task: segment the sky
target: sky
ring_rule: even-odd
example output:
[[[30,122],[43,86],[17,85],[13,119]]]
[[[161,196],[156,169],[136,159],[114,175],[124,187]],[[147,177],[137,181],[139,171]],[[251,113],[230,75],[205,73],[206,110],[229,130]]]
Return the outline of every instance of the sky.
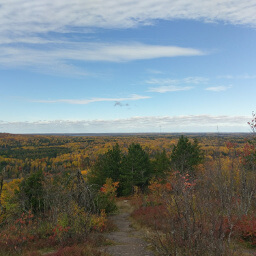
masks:
[[[255,111],[256,77],[256,0],[250,0],[107,0],[12,0],[0,1],[0,132],[19,133],[77,133],[164,132],[250,132],[247,122],[251,120],[253,111]]]

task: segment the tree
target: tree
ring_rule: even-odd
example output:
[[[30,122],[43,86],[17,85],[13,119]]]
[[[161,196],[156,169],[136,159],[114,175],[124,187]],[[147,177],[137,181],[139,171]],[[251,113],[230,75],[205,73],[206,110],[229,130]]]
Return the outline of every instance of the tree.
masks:
[[[0,211],[2,207],[1,197],[3,186],[3,177],[0,173]]]
[[[249,122],[247,122],[250,127],[252,133],[252,137],[251,138],[247,140],[246,144],[244,146],[242,153],[242,158],[244,166],[246,170],[250,170],[254,172],[255,172],[256,168],[256,127],[256,115],[253,111],[252,116],[252,120]]]
[[[195,176],[195,167],[203,161],[203,154],[198,144],[198,142],[195,138],[193,143],[190,142],[188,138],[182,135],[179,139],[179,140],[177,144],[173,149],[171,153],[171,166],[174,170],[178,171],[183,174],[189,173],[191,176]]]
[[[43,186],[44,176],[42,171],[41,170],[34,173],[33,173],[27,178],[22,181],[20,185],[20,190],[19,192],[20,200],[23,201],[23,206],[25,210],[31,210],[35,213],[40,212],[44,210],[44,191]]]
[[[246,123],[249,125],[252,132],[254,135],[256,132],[256,113],[252,112],[252,120]]]
[[[166,175],[170,168],[170,160],[167,155],[165,149],[161,152],[158,151],[155,156],[155,158],[152,162],[154,172],[153,174],[156,178],[160,178],[162,179],[166,178]]]
[[[97,160],[92,168],[91,174],[90,174],[89,178],[89,182],[95,184],[102,186],[105,184],[107,178],[111,178],[113,182],[120,182],[121,163],[123,156],[119,146],[120,145],[116,143],[116,144],[113,148],[109,150],[104,154],[99,156],[98,160]]]
[[[135,185],[136,186],[137,186],[143,190],[148,184],[150,178],[152,173],[151,168],[152,170],[151,165],[148,154],[142,148],[140,144],[136,144],[132,143],[129,147],[128,149],[128,153],[124,158],[122,166],[122,177],[120,186],[123,195],[128,195],[132,193]]]

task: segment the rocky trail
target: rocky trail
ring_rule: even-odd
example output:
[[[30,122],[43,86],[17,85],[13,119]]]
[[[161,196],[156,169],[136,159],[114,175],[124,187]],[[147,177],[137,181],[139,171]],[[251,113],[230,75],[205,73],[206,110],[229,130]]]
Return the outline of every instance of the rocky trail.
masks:
[[[110,217],[110,218],[117,227],[117,231],[111,232],[105,235],[106,237],[112,244],[101,249],[104,250],[103,251],[112,256],[130,255],[131,256],[154,256],[154,253],[148,249],[148,243],[143,239],[143,235],[141,231],[139,231],[132,227],[132,223],[130,219],[131,210],[131,206],[128,200],[124,200],[119,202],[118,201],[119,213]]]

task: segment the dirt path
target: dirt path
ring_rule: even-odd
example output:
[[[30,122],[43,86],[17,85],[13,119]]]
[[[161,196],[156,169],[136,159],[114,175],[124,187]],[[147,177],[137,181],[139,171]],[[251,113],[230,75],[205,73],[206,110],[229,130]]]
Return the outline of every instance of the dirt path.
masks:
[[[125,200],[118,203],[118,206],[120,210],[120,213],[116,215],[110,217],[116,226],[117,226],[118,230],[110,233],[106,235],[106,238],[113,242],[113,245],[108,246],[103,249],[105,252],[113,256],[121,256],[125,255],[136,256],[154,256],[153,252],[147,249],[148,244],[143,239],[143,234],[132,227],[132,224],[129,218],[131,211],[131,206],[127,200]]]

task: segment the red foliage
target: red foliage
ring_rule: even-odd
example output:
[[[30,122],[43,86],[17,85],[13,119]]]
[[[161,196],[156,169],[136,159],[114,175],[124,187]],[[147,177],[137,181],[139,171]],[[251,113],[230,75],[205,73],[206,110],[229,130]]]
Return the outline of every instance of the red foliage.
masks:
[[[45,255],[48,256],[71,256],[69,255],[76,256],[98,256],[102,255],[101,252],[98,251],[90,246],[86,245],[81,246],[79,245],[71,245],[73,246],[69,246],[61,248],[56,252]]]
[[[233,237],[236,237],[241,239],[241,241],[245,241],[249,242],[252,246],[256,246],[256,217],[252,216],[245,215],[240,218],[236,217],[238,216],[233,216],[229,218],[225,217],[222,220],[222,225],[226,235],[227,235],[231,232]],[[232,231],[231,228],[231,223],[232,225]]]
[[[237,143],[232,142],[228,141],[227,143],[226,141],[226,147],[229,149],[233,149],[237,147]]]
[[[150,206],[142,207],[138,209],[133,212],[132,217],[137,220],[140,224],[161,230],[165,229],[166,225],[166,217],[168,214],[166,207],[167,206],[162,205],[159,205],[155,206]]]
[[[235,227],[235,231],[239,234],[242,239],[249,242],[252,246],[256,246],[256,217],[248,216],[243,216],[237,223]]]
[[[250,127],[252,131],[252,132],[256,132],[256,113],[253,112],[252,115],[253,118],[252,118],[251,122],[247,122],[247,123]]]

